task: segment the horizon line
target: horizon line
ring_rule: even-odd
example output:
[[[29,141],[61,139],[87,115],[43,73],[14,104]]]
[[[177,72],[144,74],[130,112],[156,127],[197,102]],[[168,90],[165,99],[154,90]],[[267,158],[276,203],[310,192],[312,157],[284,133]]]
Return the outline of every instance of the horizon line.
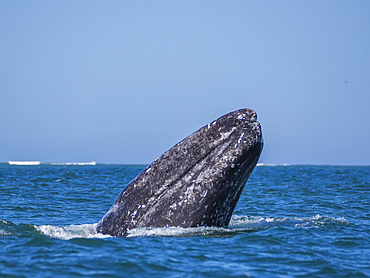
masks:
[[[10,160],[6,161],[0,162],[0,164],[5,164],[19,166],[19,165],[32,166],[44,165],[67,166],[69,165],[74,166],[85,166],[106,165],[145,165],[149,165],[152,163],[135,163],[113,162],[105,162],[87,161],[83,162],[79,161],[73,162],[44,162],[36,160]],[[261,162],[256,164],[257,167],[270,166],[370,166],[370,164],[341,164],[319,163],[269,163]]]

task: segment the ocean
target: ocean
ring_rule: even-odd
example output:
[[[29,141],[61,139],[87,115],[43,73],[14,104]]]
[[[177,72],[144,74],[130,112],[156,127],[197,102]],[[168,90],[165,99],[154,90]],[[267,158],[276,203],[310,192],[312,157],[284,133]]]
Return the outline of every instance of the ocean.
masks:
[[[67,164],[12,165],[0,163],[0,277],[222,277],[370,277],[370,166],[306,166],[302,165],[282,166],[257,166],[246,185],[235,210],[229,227],[165,228],[142,228],[131,230],[126,237],[115,238],[95,233],[96,224],[108,210],[124,187],[143,169],[146,165],[81,165]]]

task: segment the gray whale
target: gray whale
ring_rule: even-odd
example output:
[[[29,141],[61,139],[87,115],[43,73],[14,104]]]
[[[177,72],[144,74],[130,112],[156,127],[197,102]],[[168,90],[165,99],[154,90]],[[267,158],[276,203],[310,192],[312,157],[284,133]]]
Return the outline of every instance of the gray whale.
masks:
[[[136,177],[128,185],[120,194],[111,208],[99,222],[97,228],[97,232],[114,236],[123,236],[131,229],[141,227],[156,227],[175,226],[186,227],[209,226],[227,226],[243,189],[258,160],[263,147],[263,142],[261,128],[255,112],[250,109],[241,109],[225,115],[198,130],[187,137],[166,152],[147,167]]]

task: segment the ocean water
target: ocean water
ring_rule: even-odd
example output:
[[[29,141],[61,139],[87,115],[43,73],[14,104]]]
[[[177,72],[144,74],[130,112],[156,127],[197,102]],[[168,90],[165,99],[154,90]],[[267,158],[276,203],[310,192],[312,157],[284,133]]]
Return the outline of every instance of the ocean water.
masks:
[[[21,166],[2,163],[0,169],[0,277],[225,277],[370,277],[370,167],[330,166],[258,166],[252,174],[238,203],[229,227],[170,228],[142,228],[131,230],[127,237],[115,238],[95,233],[96,224],[108,210],[126,184],[143,169],[145,165],[37,165]]]

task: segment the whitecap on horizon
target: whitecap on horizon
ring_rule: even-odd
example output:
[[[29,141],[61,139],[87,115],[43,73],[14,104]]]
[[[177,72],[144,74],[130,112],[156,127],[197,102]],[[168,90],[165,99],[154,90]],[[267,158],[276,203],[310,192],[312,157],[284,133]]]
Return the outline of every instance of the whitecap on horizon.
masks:
[[[8,161],[9,165],[39,165],[42,163],[39,161]]]

